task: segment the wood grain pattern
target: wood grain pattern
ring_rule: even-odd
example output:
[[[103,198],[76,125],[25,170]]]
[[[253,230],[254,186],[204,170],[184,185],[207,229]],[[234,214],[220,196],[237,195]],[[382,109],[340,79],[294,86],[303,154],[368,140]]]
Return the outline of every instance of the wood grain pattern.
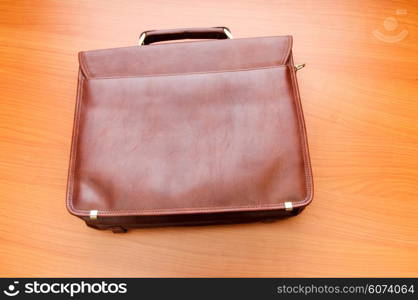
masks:
[[[418,152],[417,17],[418,5],[416,1],[211,1],[153,1],[0,1],[0,276],[418,276]],[[92,49],[134,45],[140,31],[151,29],[214,26],[229,25],[235,37],[245,37],[290,34],[294,36],[294,54],[296,63],[306,62],[307,66],[298,75],[308,132],[315,184],[315,200],[300,216],[275,223],[200,227],[143,229],[121,234],[92,230],[67,212],[64,204],[76,89],[78,51]],[[406,30],[408,35],[398,42],[386,42],[374,35],[376,29],[390,38]]]

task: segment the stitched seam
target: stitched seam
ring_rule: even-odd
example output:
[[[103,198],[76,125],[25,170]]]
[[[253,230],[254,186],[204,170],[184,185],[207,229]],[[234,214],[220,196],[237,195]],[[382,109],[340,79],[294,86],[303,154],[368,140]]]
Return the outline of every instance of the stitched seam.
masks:
[[[224,73],[237,72],[254,71],[267,69],[282,68],[287,66],[283,63],[282,65],[272,66],[259,67],[239,69],[225,70],[217,71],[219,70],[213,71],[190,72],[186,73],[174,73],[158,74],[154,74],[135,76],[122,76],[102,77],[88,78],[89,81],[98,80],[114,79],[145,78],[155,78],[162,77],[181,76],[196,75],[215,74],[219,74]]]
[[[70,168],[71,176],[69,176],[69,179],[67,195],[67,207],[74,213],[78,211],[73,205],[74,184],[75,180],[75,166],[78,146],[80,122],[79,121],[81,113],[84,85],[84,76],[83,73],[79,82],[79,89],[77,95],[75,117],[74,132],[73,139],[73,143],[70,155],[71,155],[70,162]]]
[[[298,123],[300,138],[301,144],[302,142],[304,164],[305,170],[305,186],[307,194],[305,198],[302,202],[308,202],[312,195],[312,178],[310,160],[307,151],[308,147],[306,139],[306,132],[304,124],[304,119],[301,106],[300,96],[297,88],[296,87],[297,82],[296,81],[295,70],[290,69],[294,66],[289,66],[291,77],[292,89],[295,102],[297,108],[298,118]]]
[[[231,207],[219,206],[208,207],[186,208],[178,208],[156,209],[150,209],[142,210],[138,209],[126,210],[100,210],[98,211],[100,215],[107,214],[118,213],[116,214],[145,213],[145,214],[151,213],[155,213],[162,212],[160,213],[169,212],[183,212],[192,211],[197,213],[212,212],[235,211],[239,209],[243,209],[248,208],[252,210],[259,211],[259,210],[275,208],[280,209],[284,208],[284,203],[278,204],[269,204],[258,206],[251,205],[235,206]],[[89,213],[89,210],[82,210],[74,209],[74,211],[87,214]],[[294,204],[304,204],[306,200],[305,200],[291,202]]]

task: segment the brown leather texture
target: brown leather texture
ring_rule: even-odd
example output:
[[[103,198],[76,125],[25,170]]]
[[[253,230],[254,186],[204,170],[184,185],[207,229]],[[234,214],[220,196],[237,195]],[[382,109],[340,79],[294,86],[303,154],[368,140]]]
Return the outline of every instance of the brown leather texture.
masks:
[[[67,206],[71,213],[84,219],[90,226],[101,229],[111,228],[116,232],[122,228],[168,225],[186,225],[266,220],[292,214],[304,208],[312,200],[313,186],[305,126],[291,50],[293,39],[289,36],[177,42],[81,52],[79,56],[80,69],[68,183]],[[89,220],[90,210],[98,210],[97,220]],[[292,202],[293,211],[285,211],[284,202]]]

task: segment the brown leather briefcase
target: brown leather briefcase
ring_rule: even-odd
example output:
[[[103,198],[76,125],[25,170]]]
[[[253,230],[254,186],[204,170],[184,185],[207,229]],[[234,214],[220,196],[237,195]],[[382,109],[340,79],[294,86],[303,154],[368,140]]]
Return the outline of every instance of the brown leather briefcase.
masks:
[[[312,200],[313,186],[304,120],[296,78],[296,69],[292,57],[292,36],[282,36],[234,39],[226,27],[146,31],[141,35],[139,46],[79,52],[80,67],[74,127],[68,182],[67,205],[69,212],[81,218],[91,227],[123,232],[128,228],[171,225],[192,225],[270,220],[299,213]],[[180,39],[205,39],[198,41],[187,41],[155,44],[151,43]]]

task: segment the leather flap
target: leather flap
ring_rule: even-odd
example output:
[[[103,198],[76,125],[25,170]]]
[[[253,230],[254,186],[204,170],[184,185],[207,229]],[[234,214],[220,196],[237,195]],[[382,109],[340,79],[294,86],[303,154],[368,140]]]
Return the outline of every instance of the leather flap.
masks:
[[[225,40],[215,40],[171,43],[167,44],[160,44],[88,51],[79,53],[80,66],[83,74],[87,79],[117,77],[130,77],[167,74],[175,74],[250,69],[283,65],[288,61],[292,45],[292,36],[278,36],[274,37],[248,38]]]
[[[90,211],[97,211],[100,216],[145,215],[163,215],[284,209],[286,202],[291,202],[294,208],[307,205],[312,200],[312,183],[302,113],[299,105],[293,65],[234,71],[213,72],[160,76],[153,76],[86,80],[80,79],[75,131],[71,158],[67,204],[71,213],[86,217]]]

